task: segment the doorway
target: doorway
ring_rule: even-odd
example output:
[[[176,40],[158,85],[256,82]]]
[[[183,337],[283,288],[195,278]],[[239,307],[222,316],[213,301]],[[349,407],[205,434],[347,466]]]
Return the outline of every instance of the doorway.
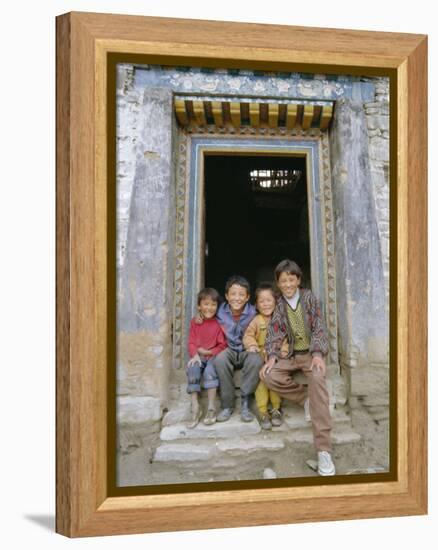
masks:
[[[248,278],[252,288],[252,302],[255,286],[262,281],[273,281],[275,264],[285,258],[295,259],[303,271],[303,286],[310,288],[318,298],[327,324],[330,343],[329,364],[338,372],[336,276],[331,179],[328,137],[326,133],[314,138],[303,137],[281,138],[274,136],[197,135],[189,136],[183,133],[180,142],[176,188],[174,297],[173,340],[173,360],[176,367],[182,366],[186,360],[187,336],[190,321],[197,310],[197,293],[204,285],[214,286],[223,296],[226,279],[233,274],[240,274]],[[293,178],[293,186],[281,181]]]
[[[205,286],[213,286],[223,295],[226,280],[233,274],[239,274],[247,278],[251,286],[253,300],[255,287],[262,281],[273,281],[275,265],[283,259],[289,258],[297,262],[303,272],[302,286],[311,288],[310,249],[306,162],[305,156],[217,155],[205,155],[204,162],[205,196]]]

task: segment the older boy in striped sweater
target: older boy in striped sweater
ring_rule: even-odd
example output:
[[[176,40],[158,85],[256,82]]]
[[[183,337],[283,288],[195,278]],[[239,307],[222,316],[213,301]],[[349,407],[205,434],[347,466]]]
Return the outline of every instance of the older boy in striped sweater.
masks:
[[[267,333],[265,348],[268,360],[260,371],[260,377],[268,387],[276,392],[282,397],[304,406],[306,418],[312,422],[314,442],[318,455],[318,474],[325,476],[335,475],[335,468],[331,456],[331,417],[329,407],[329,399],[326,382],[326,367],[324,356],[329,352],[329,347],[324,324],[318,301],[310,290],[300,288],[302,273],[298,265],[290,260],[282,260],[275,269],[275,277],[281,295],[278,299]],[[293,373],[301,369],[308,379],[308,393],[305,387],[294,380]],[[285,337],[289,345],[289,355],[285,358],[281,358],[280,350]]]

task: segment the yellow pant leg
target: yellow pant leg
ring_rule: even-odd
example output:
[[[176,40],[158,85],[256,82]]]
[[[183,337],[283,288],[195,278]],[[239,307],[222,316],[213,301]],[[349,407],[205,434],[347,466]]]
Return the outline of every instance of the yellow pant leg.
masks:
[[[273,390],[269,390],[269,398],[272,405],[273,409],[280,409],[281,403],[281,399],[279,395],[274,391]]]
[[[255,397],[258,410],[262,414],[267,414],[267,407],[269,400],[269,391],[267,387],[263,382],[259,382],[259,383],[255,392]]]

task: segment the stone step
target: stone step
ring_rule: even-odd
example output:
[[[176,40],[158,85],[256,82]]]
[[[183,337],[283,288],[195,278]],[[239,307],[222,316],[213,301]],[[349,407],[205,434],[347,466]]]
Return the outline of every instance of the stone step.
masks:
[[[210,459],[213,455],[215,450],[213,446],[205,445],[180,443],[178,444],[164,444],[159,446],[156,450],[153,459],[154,462],[171,462],[176,461],[181,462],[202,461]]]
[[[164,416],[162,422],[162,434],[164,431],[164,439],[170,439],[170,434],[174,433],[176,427],[180,430],[181,426],[190,421],[190,403],[186,401],[179,403],[175,403]],[[207,432],[207,437],[213,437],[216,429],[220,435],[216,437],[228,437],[236,424],[243,424],[243,426],[251,426],[252,423],[245,424],[240,420],[239,413],[239,406],[237,406],[230,420],[224,423],[219,423],[208,427],[203,425],[202,422],[195,428],[196,432],[190,431],[188,437],[195,437],[199,430],[201,426],[203,430],[202,435]],[[304,420],[304,411],[302,407],[285,403],[283,407],[284,419],[284,425],[273,430],[305,428],[311,424]],[[347,415],[343,409],[334,409],[331,411],[333,426],[349,427],[351,424],[351,418]],[[239,435],[246,435],[246,427],[239,427]],[[251,434],[255,432],[252,426],[249,430]],[[231,421],[233,428],[226,428]],[[188,429],[184,427],[184,437]],[[166,430],[163,428],[171,428],[175,428],[172,430]],[[175,439],[174,435],[171,439]],[[204,412],[206,407],[204,406]]]
[[[164,415],[162,421],[162,427],[178,424],[190,420],[190,415],[191,405],[189,401],[184,401],[178,402],[172,404]]]
[[[186,424],[182,423],[163,427],[160,434],[160,440],[167,441],[182,439],[228,438],[235,438],[237,435],[241,437],[260,433],[261,429],[259,424],[255,419],[251,422],[247,423],[242,422],[236,410],[228,421],[207,426],[201,422],[194,428],[188,428]]]
[[[283,407],[284,424],[285,423],[288,429],[297,429],[311,426],[311,423],[306,421],[304,418],[304,411],[302,407],[291,405],[287,405]],[[333,427],[343,427],[347,428],[351,426],[351,417],[342,409],[332,409],[331,414]]]
[[[217,447],[218,451],[234,454],[237,453],[251,453],[259,451],[277,451],[285,448],[285,444],[283,438],[277,437],[272,437],[271,434],[259,434],[261,435],[256,435],[250,438],[239,438],[223,440],[217,443]]]
[[[227,456],[246,455],[261,451],[265,452],[282,450],[286,447],[283,438],[273,437],[269,434],[260,434],[252,437],[242,438],[234,438],[215,441],[211,439],[204,442],[180,440],[170,443],[165,442],[156,449],[153,459],[154,462],[163,462],[176,461],[181,462],[204,461],[214,457],[226,459]],[[223,466],[223,460],[219,463]]]
[[[188,428],[184,422],[180,422],[163,426],[159,437],[163,443],[157,447],[153,460],[155,462],[209,462],[213,468],[219,465],[228,457],[247,457],[254,454],[258,455],[271,451],[281,451],[288,445],[295,443],[307,444],[313,446],[313,436],[311,423],[305,421],[302,407],[287,404],[284,411],[284,421],[282,425],[271,430],[262,430],[256,419],[248,424],[241,421],[239,411],[235,410],[232,416],[227,422],[206,426],[201,422],[194,428]],[[332,436],[333,443],[338,445],[359,442],[362,437],[351,429],[351,419],[344,411],[335,409],[332,414],[333,427]],[[190,418],[190,407],[180,404],[168,412],[167,422],[183,416]]]
[[[194,428],[188,428],[187,424],[190,420],[190,401],[182,386],[179,386],[179,398],[172,401],[162,421],[160,439],[163,443],[156,449],[153,462],[201,462],[215,468],[225,457],[262,456],[265,451],[282,451],[286,445],[297,443],[313,445],[312,423],[305,421],[303,407],[284,401],[282,406],[284,422],[281,426],[268,431],[262,430],[257,419],[247,424],[240,420],[240,400],[236,398],[236,407],[232,416],[227,422],[206,426],[201,422]],[[360,436],[351,429],[351,418],[344,409],[331,407],[333,429],[332,436],[334,444],[354,443],[360,441]],[[201,400],[201,405],[205,413],[206,401],[204,395]],[[215,407],[220,411],[220,405],[218,400]],[[255,413],[255,402],[253,402],[253,410]]]
[[[153,462],[200,462],[210,461],[212,467],[223,467],[227,462],[227,457],[244,457],[247,463],[251,456],[267,456],[266,453],[287,451],[288,446],[295,443],[306,444],[313,447],[313,436],[310,428],[284,431],[267,431],[250,436],[236,438],[196,440],[178,439],[170,443],[165,442],[158,446],[153,457]],[[332,440],[335,445],[348,444],[359,442],[362,437],[351,429],[335,429],[332,433]]]
[[[331,435],[333,444],[339,445],[342,444],[347,444],[356,443],[361,440],[361,435],[351,429],[342,429],[340,430],[334,429]],[[313,434],[311,430],[300,429],[291,431],[284,439],[289,443],[304,443],[313,444]]]

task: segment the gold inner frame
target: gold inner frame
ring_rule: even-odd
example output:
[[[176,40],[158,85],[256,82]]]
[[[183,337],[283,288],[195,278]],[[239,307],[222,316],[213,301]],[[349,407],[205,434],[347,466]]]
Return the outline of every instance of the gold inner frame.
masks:
[[[307,487],[288,487],[275,489],[275,500],[324,498],[340,496],[361,497],[368,495],[404,495],[408,489],[407,464],[407,430],[406,415],[402,416],[402,423],[398,418],[397,427],[397,454],[399,458],[397,466],[397,481],[381,482],[368,482],[353,484],[324,485]],[[147,508],[151,506],[160,508],[185,506],[189,503],[193,503],[209,505],[215,503],[229,504],[247,502],[249,497],[255,501],[269,501],[272,496],[272,489],[237,489],[217,492],[200,492],[169,495],[169,494],[140,495],[128,497],[118,496],[109,496],[98,509],[103,511],[115,509],[122,506]],[[107,63],[106,56],[115,46],[113,41],[106,41],[105,48],[101,42],[96,53],[96,59],[100,59],[100,63],[96,63],[101,77],[96,80],[101,84],[97,87],[105,90]],[[407,356],[399,351],[397,365],[397,388],[406,387],[407,373]],[[402,259],[406,260],[406,256],[398,253],[398,282],[402,287],[406,285],[407,264],[402,264]],[[96,147],[100,149],[98,170],[100,174],[106,173],[107,157],[102,152],[105,148],[96,143]],[[398,223],[399,238],[398,243],[403,243],[406,249],[407,226]],[[118,41],[116,46],[118,52],[123,52],[127,46],[129,51],[140,53],[137,48]],[[407,189],[407,177],[399,174],[398,190]],[[100,106],[101,116],[106,114],[106,101],[96,99],[96,103]],[[406,349],[406,339],[402,340],[398,334],[397,342],[398,350]],[[101,191],[106,196],[105,180],[100,180],[100,185],[96,185],[96,192]],[[406,402],[399,401],[407,395],[400,392],[397,397],[400,406],[406,410]],[[398,143],[402,150],[406,150],[407,142],[402,140],[399,133]],[[399,301],[399,315],[407,315],[407,309],[403,310],[403,302]],[[99,117],[100,127],[104,126],[105,116]],[[101,358],[101,365],[106,365],[106,355]],[[150,55],[157,54],[157,52],[146,47]],[[159,53],[171,55],[172,47],[166,52]],[[397,216],[399,220],[402,212],[400,209]],[[402,93],[399,102],[407,94]],[[405,198],[404,207],[407,206]]]

